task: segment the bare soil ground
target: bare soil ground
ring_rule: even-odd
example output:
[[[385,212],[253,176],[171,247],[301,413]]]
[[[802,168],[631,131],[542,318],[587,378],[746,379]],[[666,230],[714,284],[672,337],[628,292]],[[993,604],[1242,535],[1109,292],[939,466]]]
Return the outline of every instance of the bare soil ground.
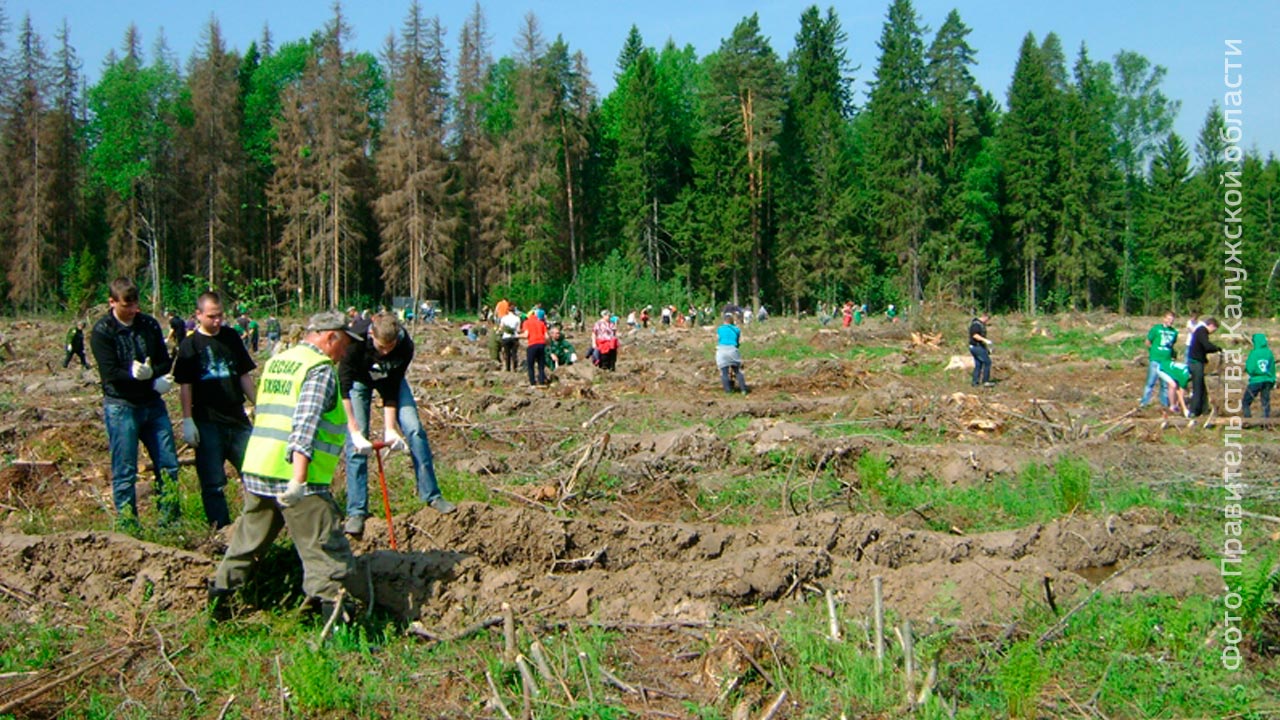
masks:
[[[776,612],[806,594],[831,590],[850,616],[865,616],[871,604],[871,577],[882,576],[887,607],[921,623],[973,626],[997,622],[1052,593],[1064,604],[1080,599],[1106,578],[1105,593],[1216,594],[1222,581],[1195,541],[1168,516],[1139,509],[1116,515],[1084,514],[997,532],[930,531],[926,508],[893,517],[850,512],[847,495],[860,491],[856,459],[871,451],[888,459],[892,472],[908,482],[931,477],[950,487],[981,487],[1032,462],[1050,463],[1064,452],[1087,458],[1099,478],[1121,476],[1159,483],[1192,481],[1219,460],[1220,440],[1213,430],[1162,429],[1157,411],[1133,412],[1146,375],[1142,354],[1122,361],[1016,351],[995,355],[996,388],[970,389],[966,370],[941,370],[954,355],[965,355],[958,332],[914,336],[905,325],[868,324],[852,335],[807,323],[773,320],[743,335],[749,396],[724,396],[712,358],[715,328],[674,329],[625,337],[616,374],[579,366],[561,369],[550,388],[529,388],[520,374],[503,374],[484,348],[443,323],[418,330],[418,358],[411,375],[439,468],[487,489],[500,504],[464,501],[452,516],[423,508],[394,518],[400,551],[390,551],[386,521],[371,517],[364,538],[353,543],[376,606],[432,636],[444,637],[497,615],[507,602],[518,616],[550,623],[584,621],[634,628],[637,677],[670,660],[672,640],[662,627],[709,622],[728,609]],[[109,462],[95,372],[60,368],[62,327],[47,321],[22,321],[5,328],[19,354],[0,371],[0,452],[14,461],[0,468],[0,607],[9,619],[50,611],[72,624],[89,609],[129,614],[145,601],[179,616],[203,610],[205,583],[225,544],[219,535],[191,538],[181,547],[161,546],[90,527],[110,527]],[[742,486],[765,473],[788,476],[786,502],[710,510],[698,497]],[[1111,317],[1061,318],[1055,332],[1079,326],[1106,337],[1144,332],[1150,322]],[[1038,323],[1016,319],[992,324],[994,338],[1050,336]],[[845,498],[814,500],[811,492],[820,471],[842,484]],[[1246,469],[1266,477],[1280,451],[1264,447],[1246,457]],[[786,351],[760,358],[761,347],[797,347],[793,360]],[[397,457],[389,469],[403,479],[409,465]],[[581,350],[589,341],[581,332],[569,334]],[[150,512],[145,481],[140,506]]]

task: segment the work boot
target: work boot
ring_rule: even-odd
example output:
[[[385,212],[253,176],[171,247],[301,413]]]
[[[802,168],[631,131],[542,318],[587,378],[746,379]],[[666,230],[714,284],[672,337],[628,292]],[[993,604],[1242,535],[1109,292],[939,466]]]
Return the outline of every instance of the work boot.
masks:
[[[232,600],[233,590],[217,587],[211,578],[207,583],[207,606],[210,622],[219,623],[231,620],[233,616]]]
[[[365,526],[365,516],[361,515],[350,515],[346,520],[344,524],[344,531],[347,535],[358,536],[362,536]]]
[[[443,497],[439,497],[429,503],[430,507],[442,514],[446,514],[454,512],[457,509],[455,505]]]

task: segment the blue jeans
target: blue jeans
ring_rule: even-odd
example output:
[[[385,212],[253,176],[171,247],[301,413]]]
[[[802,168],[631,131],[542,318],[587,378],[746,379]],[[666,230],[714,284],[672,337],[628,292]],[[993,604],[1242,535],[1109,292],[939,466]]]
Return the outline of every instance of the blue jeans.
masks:
[[[202,501],[207,521],[219,529],[232,523],[225,495],[227,480],[225,464],[229,460],[238,473],[241,469],[247,444],[252,430],[250,426],[204,421],[195,421],[201,439],[195,450],[196,470],[200,485]]]
[[[178,470],[175,441],[167,409],[162,399],[158,398],[148,404],[140,406],[111,402],[104,403],[104,415],[111,457],[113,502],[118,512],[124,514],[128,511],[135,520],[138,516],[136,485],[138,469],[138,443],[142,443],[156,468],[155,485],[156,501],[161,523],[171,523],[180,517]]]
[[[1243,417],[1248,418],[1252,417],[1251,407],[1253,399],[1257,397],[1261,399],[1262,417],[1270,419],[1270,397],[1273,384],[1268,382],[1262,383],[1252,383],[1248,385],[1242,399]]]
[[[1140,405],[1145,407],[1149,403],[1155,387],[1159,386],[1159,398],[1162,406],[1169,407],[1168,389],[1165,383],[1159,381],[1158,375],[1160,364],[1155,361],[1150,361],[1148,375],[1141,400]]]
[[[989,351],[985,345],[970,345],[969,349],[975,361],[975,365],[972,377],[972,385],[976,386],[982,383],[989,382],[990,378],[991,361]]]
[[[416,403],[406,379],[402,381],[399,391],[397,421],[409,447],[414,467],[418,498],[430,503],[441,496],[433,464],[433,458],[426,432],[419,419]],[[368,456],[354,453],[354,448],[348,440],[346,447],[347,502],[346,511],[348,516],[368,516]],[[355,422],[365,436],[369,434],[372,389],[356,381],[352,387],[350,394]]]

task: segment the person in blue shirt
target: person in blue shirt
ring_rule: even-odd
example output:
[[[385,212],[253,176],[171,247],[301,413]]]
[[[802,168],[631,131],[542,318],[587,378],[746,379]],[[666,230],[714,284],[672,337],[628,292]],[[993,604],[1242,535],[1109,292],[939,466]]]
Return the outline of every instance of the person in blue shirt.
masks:
[[[745,394],[749,391],[742,370],[742,359],[740,351],[740,344],[741,330],[735,324],[734,314],[726,312],[723,316],[723,322],[717,329],[716,363],[721,375],[722,387],[727,394],[736,391],[734,382],[736,379],[736,389]]]

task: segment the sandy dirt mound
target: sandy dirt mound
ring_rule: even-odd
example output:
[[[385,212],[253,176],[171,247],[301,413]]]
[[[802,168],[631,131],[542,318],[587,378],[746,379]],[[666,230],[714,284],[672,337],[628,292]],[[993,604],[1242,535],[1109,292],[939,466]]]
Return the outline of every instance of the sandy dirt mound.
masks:
[[[8,596],[22,600],[32,610],[56,606],[70,613],[104,611],[124,615],[148,602],[154,602],[157,609],[189,613],[202,609],[206,598],[206,580],[212,573],[214,561],[208,557],[169,547],[143,542],[121,534],[85,532],[38,536],[0,534],[0,580]]]
[[[942,613],[957,620],[1004,616],[1043,596],[1042,583],[1049,576],[1055,597],[1067,600],[1109,576],[1107,592],[1163,592],[1175,595],[1216,592],[1216,571],[1200,554],[1191,536],[1120,516],[1070,519],[1003,532],[963,537],[910,529],[880,515],[823,514],[745,528],[718,525],[561,518],[529,508],[499,508],[467,503],[449,517],[427,509],[396,521],[402,553],[387,552],[386,524],[370,519],[361,547],[379,605],[403,617],[452,628],[495,613],[505,601],[519,611],[554,618],[586,617],[625,622],[707,619],[720,608],[756,605],[784,598],[805,585],[830,584],[859,604],[869,600],[871,576],[882,575],[894,611],[924,620]]]

